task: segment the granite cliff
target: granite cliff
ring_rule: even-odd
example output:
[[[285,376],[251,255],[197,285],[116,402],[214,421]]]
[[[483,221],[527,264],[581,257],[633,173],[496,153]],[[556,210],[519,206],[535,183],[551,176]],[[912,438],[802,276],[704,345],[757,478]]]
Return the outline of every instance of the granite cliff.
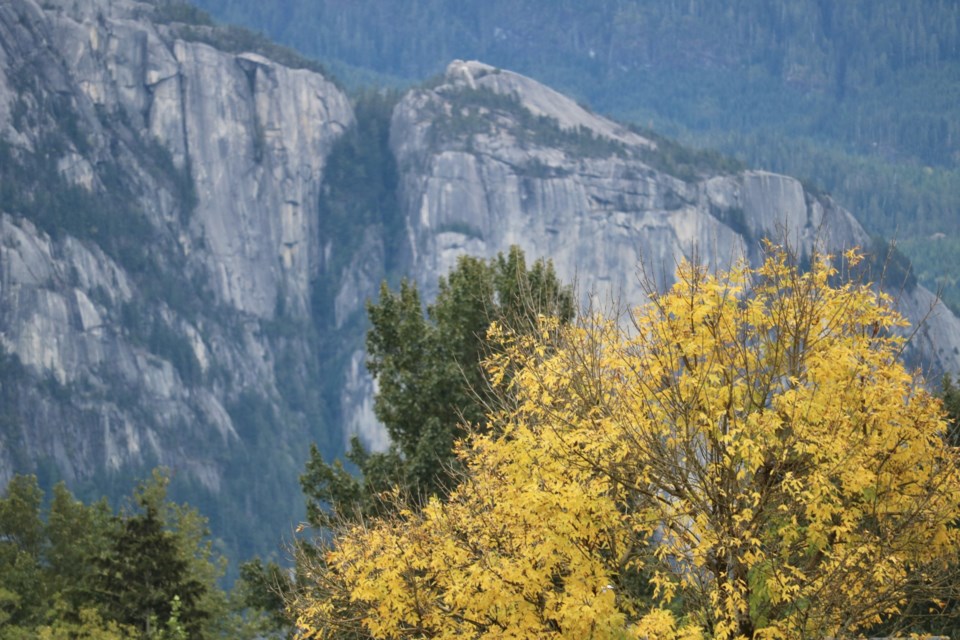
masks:
[[[0,344],[4,352],[5,426],[0,431],[0,485],[16,471],[34,470],[76,484],[103,485],[109,478],[156,464],[169,465],[190,495],[229,496],[216,510],[290,516],[297,511],[296,476],[308,443],[328,433],[306,381],[317,365],[309,337],[310,283],[319,270],[318,195],[326,158],[335,139],[354,122],[346,96],[316,70],[284,66],[253,52],[231,53],[210,45],[215,30],[163,22],[162,7],[131,2],[13,0],[0,6],[0,130],[4,195],[0,215]]]
[[[693,255],[712,267],[727,267],[740,257],[760,260],[763,237],[786,243],[798,254],[809,256],[814,249],[835,253],[854,246],[878,251],[870,278],[883,281],[904,314],[918,330],[908,346],[907,358],[935,379],[944,372],[960,372],[960,320],[887,255],[887,245],[878,245],[849,212],[826,195],[810,191],[794,178],[762,171],[747,170],[713,154],[692,152],[650,133],[639,132],[593,114],[574,101],[526,77],[477,62],[454,61],[433,87],[409,91],[396,106],[391,123],[391,144],[400,172],[399,199],[404,219],[410,272],[429,299],[435,293],[437,278],[451,269],[460,253],[490,257],[516,243],[531,257],[550,256],[563,280],[576,283],[583,303],[634,305],[644,299],[644,280],[654,279],[660,288],[671,284],[676,263]],[[370,405],[357,405],[357,399],[371,396],[372,384],[355,368],[345,405],[346,422],[356,431],[372,434]],[[372,287],[356,300],[377,294]]]
[[[610,294],[632,305],[644,299],[638,267],[642,265],[661,287],[673,282],[673,269],[682,257],[695,255],[707,265],[723,268],[742,256],[759,260],[763,237],[786,243],[802,257],[816,249],[834,253],[856,246],[869,250],[877,244],[850,213],[828,196],[812,191],[792,177],[741,168],[719,156],[682,149],[654,134],[638,132],[595,115],[568,98],[528,78],[476,62],[453,62],[437,87],[409,92],[394,111],[391,139],[401,174],[400,194],[413,261],[409,270],[428,291],[461,253],[488,256],[517,243],[530,255],[551,257],[565,281],[576,282],[582,294]],[[909,275],[888,265],[886,274],[877,269],[871,274],[898,298],[901,311],[920,329],[911,346],[917,361],[933,372],[960,371],[960,321]],[[881,267],[888,257],[876,256]]]
[[[741,255],[757,259],[762,237],[787,238],[798,251],[809,254],[816,242],[830,251],[872,241],[848,211],[789,177],[738,168],[726,160],[687,151],[662,138],[608,121],[531,79],[474,62],[454,62],[434,85],[406,92],[387,117],[393,218],[355,219],[351,227],[333,229],[325,201],[338,178],[328,165],[359,117],[344,94],[314,65],[255,41],[241,41],[199,20],[182,6],[117,0],[8,0],[0,9],[0,486],[16,472],[36,472],[48,483],[60,478],[98,494],[158,463],[175,469],[175,488],[211,516],[213,528],[234,549],[262,551],[302,508],[296,479],[312,441],[330,456],[356,431],[376,446],[385,442],[371,412],[372,384],[363,367],[363,306],[384,279],[410,273],[428,295],[461,253],[490,256],[518,243],[530,258],[550,256],[564,280],[576,282],[584,297],[640,301],[639,263],[664,286],[677,260],[695,251],[710,265],[726,266]],[[930,314],[913,344],[914,357],[936,371],[960,371],[960,322],[928,292],[911,282],[900,295],[902,309],[914,322]]]

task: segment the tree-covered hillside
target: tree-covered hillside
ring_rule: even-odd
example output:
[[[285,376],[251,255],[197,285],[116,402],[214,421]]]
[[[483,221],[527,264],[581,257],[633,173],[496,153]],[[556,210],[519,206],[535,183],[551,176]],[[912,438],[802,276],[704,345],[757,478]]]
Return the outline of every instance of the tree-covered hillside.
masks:
[[[811,180],[853,211],[871,232],[900,239],[927,284],[952,284],[960,273],[960,250],[939,236],[960,233],[960,94],[960,3],[956,0],[800,0],[790,3],[767,0],[595,0],[587,3],[564,0],[423,0],[288,0],[282,12],[273,5],[243,0],[196,0],[219,19],[244,24],[330,64],[347,84],[418,81],[441,70],[452,58],[474,58],[527,74],[590,103],[595,109],[678,138],[689,144],[718,148],[756,166]],[[947,297],[957,308],[960,298],[948,288]]]

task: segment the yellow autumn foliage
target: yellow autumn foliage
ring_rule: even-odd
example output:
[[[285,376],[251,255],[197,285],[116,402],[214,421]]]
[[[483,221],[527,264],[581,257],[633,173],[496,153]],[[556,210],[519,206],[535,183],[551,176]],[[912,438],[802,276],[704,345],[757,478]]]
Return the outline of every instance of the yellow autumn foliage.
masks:
[[[768,259],[757,269],[743,264],[716,276],[689,262],[680,265],[674,287],[635,311],[631,327],[598,316],[564,328],[544,318],[541,334],[517,336],[490,329],[503,350],[488,362],[491,379],[502,391],[503,405],[490,412],[488,427],[460,446],[465,476],[446,501],[432,500],[422,511],[345,527],[305,573],[314,583],[292,605],[304,637],[335,637],[345,631],[373,638],[789,638],[850,636],[898,615],[913,597],[933,598],[941,577],[957,560],[960,487],[956,452],[945,444],[941,407],[899,361],[904,323],[885,295],[861,283],[835,284],[837,269],[827,256],[815,256],[810,271],[801,274],[783,251],[770,247]],[[838,262],[854,264],[860,257],[851,251]]]

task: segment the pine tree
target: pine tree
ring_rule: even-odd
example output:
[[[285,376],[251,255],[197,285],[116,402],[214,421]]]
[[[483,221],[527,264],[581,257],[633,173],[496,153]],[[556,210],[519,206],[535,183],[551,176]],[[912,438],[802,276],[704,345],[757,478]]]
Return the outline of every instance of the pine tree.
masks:
[[[166,530],[157,505],[141,498],[142,513],[122,518],[108,551],[102,558],[98,589],[108,615],[113,620],[136,627],[148,635],[157,631],[170,620],[177,602],[179,619],[191,636],[195,638],[207,613],[197,606],[206,586],[188,576],[188,562],[181,555],[174,535]]]

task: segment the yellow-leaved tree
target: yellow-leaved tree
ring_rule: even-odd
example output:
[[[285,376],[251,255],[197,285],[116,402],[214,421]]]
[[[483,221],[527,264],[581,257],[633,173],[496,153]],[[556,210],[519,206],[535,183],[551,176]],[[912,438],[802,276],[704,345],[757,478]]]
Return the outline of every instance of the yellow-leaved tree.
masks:
[[[465,476],[447,499],[384,520],[345,525],[321,553],[304,554],[302,566],[307,585],[291,605],[305,636],[396,638],[814,638],[850,636],[895,619],[909,607],[935,611],[957,558],[960,481],[956,451],[945,443],[941,406],[898,361],[904,323],[885,295],[861,283],[837,284],[838,272],[860,261],[855,251],[838,258],[815,256],[808,272],[799,271],[783,251],[771,246],[762,267],[739,266],[719,275],[687,262],[679,267],[675,286],[634,311],[632,327],[598,316],[564,328],[545,318],[540,334],[517,336],[492,330],[503,349],[488,364],[492,384],[501,389],[502,405],[491,410],[487,427],[460,445]]]

